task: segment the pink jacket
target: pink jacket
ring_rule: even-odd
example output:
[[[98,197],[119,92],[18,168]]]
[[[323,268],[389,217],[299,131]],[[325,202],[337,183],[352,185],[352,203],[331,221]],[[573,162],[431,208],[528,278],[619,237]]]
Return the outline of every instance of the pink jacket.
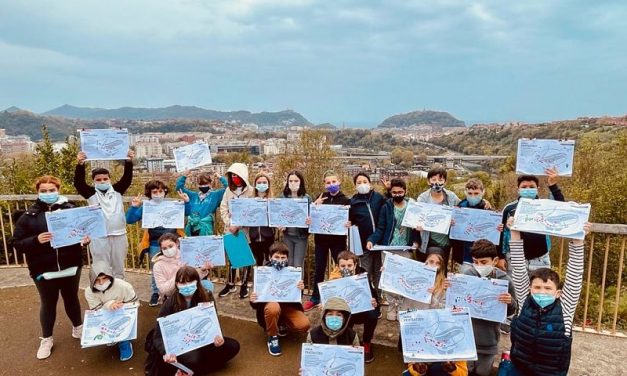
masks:
[[[158,289],[161,295],[170,296],[175,292],[175,279],[177,271],[180,267],[185,265],[185,263],[181,261],[180,254],[180,249],[174,257],[166,257],[160,251],[153,259],[154,264],[153,269],[153,274]],[[208,275],[207,271],[204,272],[197,268],[201,279]]]

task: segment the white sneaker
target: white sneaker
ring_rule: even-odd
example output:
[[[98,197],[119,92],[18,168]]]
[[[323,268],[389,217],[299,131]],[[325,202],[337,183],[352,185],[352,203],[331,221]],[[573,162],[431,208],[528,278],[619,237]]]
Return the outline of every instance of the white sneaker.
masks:
[[[51,354],[51,352],[53,345],[53,337],[41,338],[40,336],[41,340],[40,345],[38,350],[37,353],[37,359],[44,359],[48,358]]]
[[[78,325],[80,326],[74,327],[72,329],[72,337],[74,338],[81,339],[83,327],[83,325]]]

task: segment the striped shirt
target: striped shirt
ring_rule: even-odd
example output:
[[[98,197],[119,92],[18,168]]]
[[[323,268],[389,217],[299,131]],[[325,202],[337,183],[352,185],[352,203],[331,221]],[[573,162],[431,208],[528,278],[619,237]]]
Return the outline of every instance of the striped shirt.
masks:
[[[571,241],[569,244],[569,255],[566,272],[566,276],[560,299],[562,309],[566,335],[570,337],[572,329],[575,312],[580,296],[582,288],[584,268],[584,244],[575,244]],[[529,274],[527,270],[527,263],[524,255],[523,240],[511,240],[510,245],[512,272],[512,277],[518,302],[518,306],[522,308],[530,292],[530,285]]]

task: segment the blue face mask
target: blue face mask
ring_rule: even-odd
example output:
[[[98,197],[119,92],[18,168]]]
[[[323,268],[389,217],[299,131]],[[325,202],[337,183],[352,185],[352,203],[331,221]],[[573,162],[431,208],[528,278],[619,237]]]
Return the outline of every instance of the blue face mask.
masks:
[[[39,200],[45,203],[50,205],[54,203],[58,200],[59,196],[59,192],[52,192],[48,193],[39,193],[38,196]]]
[[[190,284],[182,286],[178,286],[178,290],[180,294],[186,297],[190,297],[193,296],[197,289],[197,285],[195,282],[192,284]]]
[[[325,316],[325,322],[327,327],[331,330],[336,331],[340,329],[341,329],[343,322],[343,317],[341,316],[332,316],[329,315]]]
[[[111,184],[107,182],[108,183],[97,183],[95,186],[95,188],[99,190],[104,192],[105,191],[109,190],[109,189],[111,186]]]
[[[201,284],[206,291],[213,293],[214,289],[214,285],[213,284],[210,280],[204,279],[202,281],[201,279]]]
[[[340,184],[334,184],[327,186],[327,191],[332,194],[335,194],[339,192],[340,190]]]
[[[483,197],[482,195],[477,195],[479,196],[467,196],[466,198],[470,206],[476,206],[482,201]]]
[[[519,190],[519,194],[521,198],[525,198],[534,199],[537,197],[538,192],[537,188],[520,188]]]
[[[536,293],[537,294],[532,294],[532,296],[534,300],[541,308],[545,308],[550,305],[556,300],[555,296],[550,294]]]
[[[268,184],[263,183],[259,183],[254,187],[258,190],[256,191],[262,192],[262,193],[267,191],[268,189]]]

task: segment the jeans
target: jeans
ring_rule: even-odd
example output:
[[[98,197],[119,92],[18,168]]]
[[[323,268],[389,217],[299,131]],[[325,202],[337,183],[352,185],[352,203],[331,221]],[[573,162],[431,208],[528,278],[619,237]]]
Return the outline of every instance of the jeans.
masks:
[[[375,286],[378,286],[381,275],[382,259],[382,255],[380,251],[372,251],[364,250],[364,255],[360,256],[359,257],[361,267],[368,273],[369,278]]]
[[[285,234],[283,237],[283,241],[287,246],[289,250],[288,261],[288,265],[296,267],[303,267],[308,245],[308,237],[302,238],[296,237]]]
[[[82,312],[78,296],[78,287],[80,279],[81,268],[79,267],[75,276],[61,278],[48,280],[43,279],[39,280],[33,279],[40,296],[40,322],[42,329],[42,337],[47,338],[52,336],[56,317],[56,310],[59,294],[60,293],[63,299],[65,311],[67,315],[70,319],[74,327],[82,325]]]

